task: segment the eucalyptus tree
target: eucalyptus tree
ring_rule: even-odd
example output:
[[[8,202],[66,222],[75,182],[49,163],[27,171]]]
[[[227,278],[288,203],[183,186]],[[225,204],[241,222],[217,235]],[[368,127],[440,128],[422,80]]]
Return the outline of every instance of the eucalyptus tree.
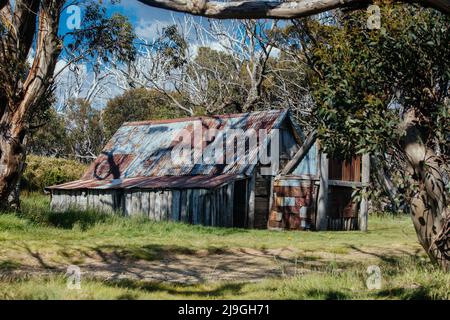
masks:
[[[0,198],[0,206],[6,206],[11,192],[19,180],[26,154],[25,139],[43,112],[51,104],[54,88],[54,76],[57,63],[63,55],[68,64],[79,62],[86,58],[100,58],[106,61],[110,56],[115,56],[122,60],[132,60],[134,53],[133,41],[134,37],[133,28],[126,18],[117,14],[108,17],[105,7],[94,1],[30,0],[0,0]],[[73,26],[72,30],[59,27],[66,22],[60,19],[68,6],[78,6],[72,11],[75,15],[83,9],[83,17],[71,17],[80,22],[67,24]]]
[[[332,23],[325,23],[319,19],[308,18],[291,23],[282,31],[281,44],[290,53],[297,52],[296,56],[301,57],[298,63],[309,65],[310,88],[315,104],[315,113],[320,139],[327,152],[347,157],[355,153],[370,153],[377,163],[388,163],[391,176],[397,177],[389,188],[402,188],[404,198],[408,201],[414,224],[420,242],[432,260],[445,269],[449,269],[450,253],[449,167],[450,153],[449,143],[450,133],[450,59],[449,36],[450,18],[435,11],[411,6],[381,6],[382,22],[380,30],[368,30],[366,14],[359,12],[346,13],[338,12],[331,16]]]

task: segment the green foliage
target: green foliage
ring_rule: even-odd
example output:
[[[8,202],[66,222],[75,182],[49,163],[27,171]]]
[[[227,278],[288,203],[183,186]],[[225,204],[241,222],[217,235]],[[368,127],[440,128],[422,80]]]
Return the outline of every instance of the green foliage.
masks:
[[[76,161],[61,159],[47,157],[43,157],[31,155],[27,157],[26,166],[21,182],[25,190],[42,192],[45,187],[56,185],[72,181],[77,180],[82,176],[87,167],[84,165]]]
[[[100,59],[107,63],[113,55],[120,61],[129,61],[134,59],[136,53],[134,43],[136,36],[132,25],[128,18],[120,14],[116,13],[108,17],[106,6],[100,2],[90,0],[83,3],[85,10],[81,24],[84,28],[69,33],[65,35],[70,37],[70,41],[67,47],[71,56],[77,56],[83,59],[88,59],[94,61]],[[92,67],[96,68],[99,66],[95,63]]]
[[[448,90],[450,75],[450,36],[448,32],[450,25],[450,18],[430,9],[423,9],[409,5],[380,4],[381,8],[382,26],[380,30],[368,30],[367,25],[367,14],[361,11],[338,13],[333,17],[333,23],[325,24],[313,19],[305,19],[300,24],[291,26],[288,30],[289,37],[299,42],[310,68],[311,89],[316,102],[320,136],[325,147],[329,153],[341,153],[345,158],[355,153],[369,152],[379,155],[390,149],[398,147],[403,134],[399,128],[402,113],[412,108],[416,110],[430,143],[435,143],[434,137],[438,137],[440,146],[445,149],[445,140],[449,133],[448,122]]]
[[[105,145],[105,137],[101,115],[101,111],[94,108],[86,101],[82,99],[76,99],[70,100],[64,113],[58,113],[52,108],[48,110],[48,114],[46,120],[47,124],[40,127],[30,135],[29,145],[28,149],[31,154],[42,156],[57,157],[61,157],[88,162],[96,157]]]
[[[42,122],[40,127],[32,131],[29,137],[28,146],[28,152],[31,154],[43,156],[66,157],[71,153],[67,135],[64,117],[56,112],[55,108],[49,108],[45,113],[45,118],[41,120]]]
[[[122,95],[112,99],[108,103],[103,113],[103,120],[105,128],[106,137],[111,137],[124,122],[138,121],[175,118],[185,116],[180,109],[174,107],[165,95],[155,90],[151,90],[143,88],[133,89],[126,92]]]
[[[163,53],[162,57],[166,60],[170,61],[165,70],[165,72],[169,73],[176,69],[180,68],[187,63],[186,51],[188,47],[188,45],[186,41],[181,34],[180,34],[176,25],[172,25],[167,27],[163,28],[161,37],[159,37],[154,45],[154,49]]]

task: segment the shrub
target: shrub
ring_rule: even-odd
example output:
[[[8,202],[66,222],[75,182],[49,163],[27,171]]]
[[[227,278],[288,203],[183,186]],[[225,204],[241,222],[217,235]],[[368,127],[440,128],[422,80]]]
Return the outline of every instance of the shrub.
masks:
[[[27,165],[22,178],[22,189],[29,191],[36,191],[43,192],[44,188],[49,186],[61,184],[80,179],[87,167],[87,166],[76,161],[70,160],[47,157],[43,157],[31,155],[27,157]]]

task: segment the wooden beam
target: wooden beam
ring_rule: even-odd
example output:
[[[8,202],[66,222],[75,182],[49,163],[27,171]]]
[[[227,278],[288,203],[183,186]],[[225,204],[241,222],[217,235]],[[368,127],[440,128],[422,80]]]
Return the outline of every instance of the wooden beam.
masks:
[[[317,137],[317,131],[314,130],[314,131],[309,134],[304,143],[300,148],[292,159],[288,162],[284,168],[281,173],[282,175],[286,175],[290,173],[303,159],[308,153],[310,149],[315,142]]]
[[[363,183],[354,181],[350,181],[334,180],[329,180],[328,183],[329,186],[334,186],[345,187],[354,188],[366,186]]]
[[[358,218],[358,225],[360,230],[366,232],[368,229],[368,199],[364,197],[361,199],[360,210]],[[368,186],[370,182],[370,155],[368,154],[364,154],[362,158],[362,183],[364,186]]]
[[[328,180],[329,160],[327,154],[320,152],[320,184],[318,198],[317,214],[316,223],[316,230],[327,230],[327,215],[328,193]]]

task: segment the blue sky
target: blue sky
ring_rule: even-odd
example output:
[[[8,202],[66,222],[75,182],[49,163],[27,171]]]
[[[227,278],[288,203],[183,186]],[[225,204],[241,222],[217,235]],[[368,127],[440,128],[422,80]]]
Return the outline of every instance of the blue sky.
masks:
[[[129,18],[133,25],[134,25],[139,36],[147,35],[150,38],[156,31],[156,30],[162,26],[173,23],[173,19],[183,18],[184,14],[177,13],[172,11],[154,8],[143,4],[135,0],[121,0],[120,3],[113,5],[107,2],[106,5],[108,9],[108,14],[120,13]],[[61,18],[61,22],[60,33],[63,34],[67,32],[66,21],[68,16],[67,12],[64,12]]]
[[[145,5],[135,0],[121,0],[120,3],[113,5],[108,1],[104,1],[107,8],[108,15],[115,13],[120,13],[129,18],[134,27],[138,36],[147,40],[157,37],[157,33],[165,26],[173,24],[176,20],[184,18],[184,14],[174,12],[155,8]],[[58,89],[56,93],[59,101],[63,101],[64,96],[67,89],[73,85],[70,81],[66,83],[62,80],[58,85]],[[64,35],[69,31],[67,25],[68,18],[70,14],[66,11],[61,15],[60,26],[60,35]],[[86,82],[82,87],[89,87],[92,73],[92,67],[88,64],[81,64],[79,68],[85,68],[88,74]],[[93,103],[95,107],[103,108],[105,102],[103,98],[99,99],[95,99]],[[63,53],[58,64],[56,70],[61,70],[66,64]],[[122,93],[118,88],[110,87],[112,96]],[[66,68],[61,76],[63,80],[69,74]]]

